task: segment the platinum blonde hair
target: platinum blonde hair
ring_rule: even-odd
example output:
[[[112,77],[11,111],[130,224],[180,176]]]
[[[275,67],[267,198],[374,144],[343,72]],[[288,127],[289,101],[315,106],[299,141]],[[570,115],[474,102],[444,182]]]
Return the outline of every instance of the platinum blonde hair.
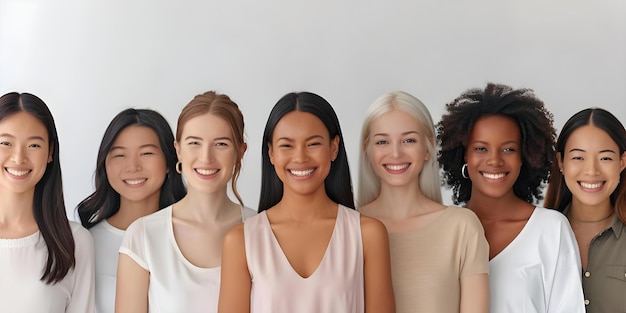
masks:
[[[368,109],[366,117],[363,124],[361,135],[361,145],[359,161],[359,172],[357,206],[363,206],[373,201],[379,197],[381,188],[381,181],[372,168],[371,162],[368,155],[371,125],[374,121],[378,119],[386,113],[395,109],[407,113],[417,120],[426,138],[426,148],[431,157],[425,163],[419,175],[419,187],[424,195],[430,199],[440,203],[442,202],[441,190],[441,184],[439,172],[439,165],[437,160],[435,128],[430,113],[426,107],[420,100],[405,92],[399,91],[385,94],[374,101]]]

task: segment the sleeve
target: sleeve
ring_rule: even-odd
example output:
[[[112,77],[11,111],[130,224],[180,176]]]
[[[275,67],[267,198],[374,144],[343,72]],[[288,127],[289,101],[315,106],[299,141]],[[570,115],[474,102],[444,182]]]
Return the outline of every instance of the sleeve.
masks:
[[[69,301],[66,308],[66,313],[84,313],[95,312],[95,256],[93,240],[90,233],[79,224],[74,222],[70,222],[73,234],[75,245],[75,259],[76,261],[73,276],[74,282]]]
[[[548,308],[547,313],[585,313],[585,308],[581,277],[582,273],[578,246],[575,237],[567,220],[563,215],[558,215],[561,219],[560,236],[558,250],[557,263],[555,268],[551,290],[548,302]]]
[[[121,244],[119,251],[120,254],[124,254],[128,256],[140,266],[147,271],[150,272],[150,271],[146,257],[147,256],[146,249],[146,237],[147,239],[145,228],[144,218],[139,218],[130,225],[127,229]]]
[[[467,209],[460,208],[458,209],[467,211],[465,215],[466,217],[465,230],[462,235],[463,251],[462,249],[460,275],[461,277],[471,275],[487,273],[489,272],[489,246],[485,236],[483,227],[476,215]]]

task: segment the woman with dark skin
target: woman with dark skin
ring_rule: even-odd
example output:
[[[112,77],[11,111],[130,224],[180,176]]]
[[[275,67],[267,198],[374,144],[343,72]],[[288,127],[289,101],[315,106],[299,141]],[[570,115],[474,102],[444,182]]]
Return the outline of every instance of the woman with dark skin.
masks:
[[[589,108],[575,114],[564,124],[556,145],[556,156],[544,205],[558,210],[567,216],[578,243],[583,272],[582,279],[587,313],[602,312],[621,312],[626,308],[626,229],[626,141],[626,130],[619,120],[608,111],[597,108]]]
[[[552,126],[552,116],[530,89],[514,89],[506,85],[489,84],[483,89],[470,89],[447,105],[447,111],[438,125],[441,147],[439,158],[447,185],[452,187],[456,204],[463,203],[477,215],[483,226],[489,246],[490,270],[489,276],[491,312],[584,312],[582,289],[580,283],[578,249],[571,229],[565,218],[553,211],[534,206],[532,202],[541,198],[541,184],[546,181],[554,152],[553,148],[555,132]]]

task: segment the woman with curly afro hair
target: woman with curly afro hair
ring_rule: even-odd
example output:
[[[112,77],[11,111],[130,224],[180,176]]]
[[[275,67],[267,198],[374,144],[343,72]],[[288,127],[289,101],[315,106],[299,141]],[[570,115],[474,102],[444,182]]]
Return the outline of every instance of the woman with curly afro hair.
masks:
[[[445,183],[452,188],[454,204],[463,204],[477,215],[483,226],[489,246],[489,264],[490,306],[491,312],[585,312],[580,275],[581,268],[576,241],[567,219],[557,212],[538,207],[531,203],[541,199],[541,187],[547,180],[554,153],[555,131],[552,125],[553,117],[530,89],[514,89],[509,86],[489,83],[484,89],[469,89],[447,105],[447,111],[438,125],[439,139],[441,146],[438,159],[443,170]]]

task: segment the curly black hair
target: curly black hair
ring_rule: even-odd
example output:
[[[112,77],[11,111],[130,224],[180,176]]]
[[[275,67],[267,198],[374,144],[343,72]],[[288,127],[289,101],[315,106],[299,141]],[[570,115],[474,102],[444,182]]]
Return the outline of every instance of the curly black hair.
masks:
[[[548,178],[551,165],[554,158],[554,147],[557,133],[553,127],[553,115],[544,107],[544,103],[536,97],[531,89],[515,89],[506,85],[489,83],[484,89],[474,88],[464,92],[452,102],[446,105],[447,113],[443,115],[441,121],[437,124],[438,138],[441,148],[438,154],[440,165],[444,172],[444,183],[453,189],[453,200],[455,204],[466,203],[470,199],[472,183],[469,179],[463,178],[461,170],[469,137],[475,124],[481,117],[497,115],[511,118],[519,124],[521,138],[522,168],[513,188],[516,196],[528,202],[538,201],[542,199],[541,188]]]

